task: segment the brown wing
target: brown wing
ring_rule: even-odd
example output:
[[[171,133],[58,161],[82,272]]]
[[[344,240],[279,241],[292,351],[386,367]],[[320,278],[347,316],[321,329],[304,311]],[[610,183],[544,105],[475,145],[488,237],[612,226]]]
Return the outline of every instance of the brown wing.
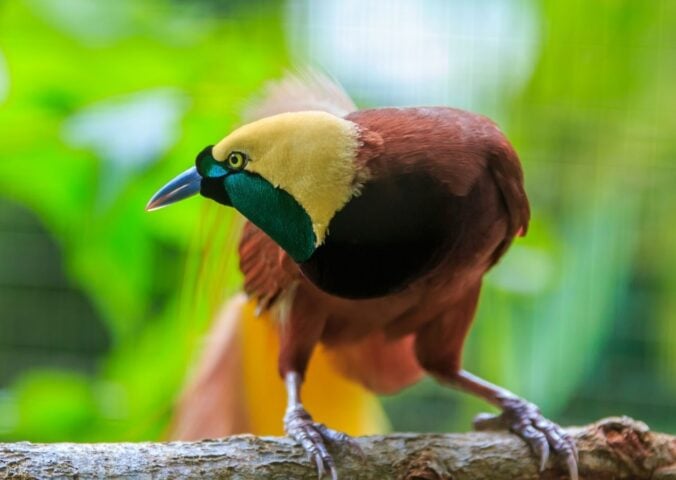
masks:
[[[527,233],[530,216],[530,206],[524,188],[523,174],[517,154],[507,140],[502,136],[493,144],[494,150],[490,155],[488,165],[493,178],[500,192],[508,213],[508,226],[505,240],[496,250],[494,254],[494,261],[498,260],[504,253],[515,236],[523,236]]]
[[[244,289],[247,294],[258,301],[259,309],[264,310],[270,307],[283,291],[290,286],[300,275],[298,268],[290,257],[268,236],[261,230],[250,222],[247,222],[243,229],[239,246],[240,268],[244,276]]]
[[[517,154],[508,140],[495,124],[485,117],[480,117],[485,125],[485,135],[484,139],[485,145],[484,154],[487,159],[487,167],[503,202],[507,215],[507,228],[503,240],[494,251],[492,256],[494,264],[499,260],[511,244],[515,236],[523,236],[527,233],[530,216],[530,208],[528,199],[525,193],[523,171]]]
[[[366,152],[361,160],[375,177],[392,173],[422,170],[429,172],[440,182],[445,185],[449,193],[456,198],[466,197],[488,172],[496,187],[507,212],[505,238],[492,255],[495,262],[502,255],[515,235],[525,235],[530,215],[528,202],[523,185],[523,175],[518,157],[506,137],[491,120],[483,116],[456,109],[444,107],[426,107],[421,108],[387,108],[357,111],[345,116],[349,120],[356,122],[362,129],[362,136],[376,134],[381,140],[375,153]],[[364,141],[365,146],[374,144]]]

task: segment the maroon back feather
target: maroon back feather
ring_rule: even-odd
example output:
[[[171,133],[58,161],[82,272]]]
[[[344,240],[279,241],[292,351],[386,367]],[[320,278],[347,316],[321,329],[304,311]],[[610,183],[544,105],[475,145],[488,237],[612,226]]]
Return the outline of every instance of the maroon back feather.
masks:
[[[487,169],[492,173],[509,211],[511,227],[508,234],[514,235],[520,227],[526,231],[530,215],[528,202],[523,187],[523,175],[518,158],[509,142],[494,122],[484,116],[457,109],[445,107],[427,107],[423,108],[385,108],[356,111],[345,117],[369,132],[379,134],[382,139],[382,145],[375,157],[371,151],[364,163],[371,169],[376,179],[381,175],[399,171],[415,171],[426,170],[448,188],[449,193],[455,196],[465,196],[476,183],[480,175]]]

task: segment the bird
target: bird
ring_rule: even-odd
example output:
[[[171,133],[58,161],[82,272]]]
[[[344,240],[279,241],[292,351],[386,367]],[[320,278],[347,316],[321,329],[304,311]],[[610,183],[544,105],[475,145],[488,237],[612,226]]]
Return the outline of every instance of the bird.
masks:
[[[303,385],[314,352],[329,351],[340,374],[376,393],[393,393],[429,374],[443,384],[482,398],[502,411],[498,414],[479,414],[474,423],[476,429],[506,428],[527,442],[543,471],[552,451],[565,462],[570,480],[578,480],[578,453],[573,439],[560,426],[544,417],[536,405],[463,369],[462,350],[475,315],[484,275],[502,258],[516,237],[526,235],[531,215],[519,155],[499,127],[486,116],[447,106],[358,108],[339,83],[321,72],[293,73],[269,85],[264,96],[248,113],[250,120],[199,152],[194,165],[153,194],[145,209],[154,210],[198,194],[237,211],[246,219],[238,246],[244,293],[259,313],[273,317],[279,346],[277,368],[286,390],[286,408],[282,418],[285,432],[303,447],[315,465],[319,477],[338,478],[338,469],[326,445],[337,444],[360,450],[353,438],[314,419],[303,399]]]

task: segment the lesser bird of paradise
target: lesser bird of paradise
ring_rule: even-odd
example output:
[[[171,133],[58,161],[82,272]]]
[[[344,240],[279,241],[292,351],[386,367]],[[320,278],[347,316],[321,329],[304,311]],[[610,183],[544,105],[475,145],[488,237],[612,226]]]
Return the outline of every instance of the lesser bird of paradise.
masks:
[[[202,398],[201,409],[224,409],[203,398],[228,399],[230,411],[242,411],[242,400],[224,394],[218,378],[270,378],[270,366],[261,360],[276,354],[280,387],[275,394],[266,393],[268,382],[253,382],[245,394],[286,396],[286,409],[265,411],[282,417],[284,430],[309,453],[321,477],[339,478],[337,469],[326,442],[355,446],[351,437],[324,424],[359,425],[352,434],[379,427],[381,417],[374,396],[362,392],[391,393],[413,384],[427,372],[447,385],[480,397],[502,410],[498,415],[481,414],[475,421],[476,428],[506,427],[528,443],[544,469],[551,450],[566,462],[571,480],[577,480],[577,450],[571,437],[556,424],[546,419],[535,405],[505,389],[478,378],[461,367],[462,348],[476,311],[483,276],[504,254],[516,236],[526,234],[530,213],[519,157],[497,125],[484,116],[448,107],[358,109],[340,86],[323,75],[314,73],[303,76],[290,76],[270,86],[264,99],[253,109],[248,122],[197,155],[196,164],[154,194],[147,208],[153,210],[196,194],[234,208],[247,218],[238,247],[246,297],[237,296],[223,312],[197,375],[185,394],[188,399]],[[188,400],[180,409],[177,422],[188,436],[216,427],[201,421]],[[265,429],[271,415],[247,416],[255,425],[236,425],[243,417],[228,417],[220,429]],[[317,401],[319,423],[312,415],[311,398],[323,396],[325,401]],[[234,371],[234,358],[244,359],[241,370]]]

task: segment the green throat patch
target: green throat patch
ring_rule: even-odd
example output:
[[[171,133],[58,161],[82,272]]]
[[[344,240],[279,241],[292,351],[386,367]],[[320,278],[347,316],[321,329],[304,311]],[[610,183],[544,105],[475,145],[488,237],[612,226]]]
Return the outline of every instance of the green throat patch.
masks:
[[[315,250],[315,238],[310,217],[295,199],[289,194],[283,190],[275,187],[258,175],[247,172],[239,172],[230,174],[223,178],[224,187],[228,194],[233,206],[280,245],[295,261],[302,262],[308,259]]]

